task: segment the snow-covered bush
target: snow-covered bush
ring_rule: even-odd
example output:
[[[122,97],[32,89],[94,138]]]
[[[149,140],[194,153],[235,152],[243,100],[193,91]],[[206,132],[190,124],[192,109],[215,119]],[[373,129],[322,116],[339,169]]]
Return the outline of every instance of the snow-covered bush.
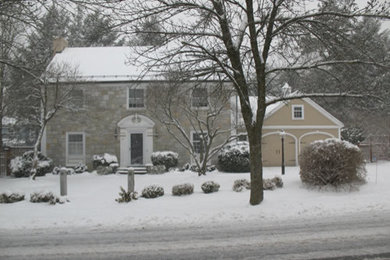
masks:
[[[137,200],[138,198],[138,193],[136,192],[128,192],[122,187],[120,187],[119,198],[114,201],[117,201],[119,203],[130,202],[132,200]]]
[[[93,155],[93,160],[92,165],[93,163],[93,169],[95,169],[99,166],[110,166],[113,168],[118,167],[118,160],[116,156],[108,153],[104,153],[103,155]]]
[[[190,163],[186,163],[183,167],[178,170],[180,171],[184,171],[188,170],[194,172],[199,172],[198,166],[189,164]],[[215,171],[217,169],[215,165],[207,165],[206,167],[206,171],[209,172]]]
[[[302,152],[299,159],[300,169],[300,177],[303,183],[313,186],[323,186],[328,185],[335,186],[346,184],[351,184],[364,183],[366,174],[364,158],[362,153],[358,147],[346,141],[342,141],[337,139],[325,139],[327,140],[316,141],[307,146]]]
[[[281,178],[282,177],[276,176],[270,180],[275,184],[275,186],[278,188],[282,188],[283,186],[283,182]]]
[[[204,182],[201,186],[201,190],[202,189],[204,193],[210,193],[217,192],[219,190],[220,186],[219,184],[213,181],[206,181],[208,182]]]
[[[24,200],[25,199],[25,195],[20,193],[1,193],[0,196],[0,203],[12,203]]]
[[[146,167],[148,175],[149,174],[161,174],[166,172],[166,169],[164,165],[157,165],[155,166],[151,164],[152,165],[147,165]]]
[[[79,164],[78,162],[78,165],[74,167],[75,174],[76,173],[78,174],[81,173],[88,171],[88,167],[84,164],[80,162]]]
[[[22,156],[18,156],[11,160],[10,164],[11,174],[15,176],[16,177],[29,177],[31,174],[34,151],[26,151]],[[54,165],[52,160],[38,152],[38,160],[36,176],[43,176],[47,173],[49,173],[53,171]]]
[[[163,151],[161,152],[153,152],[151,156],[151,160],[154,166],[160,165],[164,165],[166,170],[169,170],[170,168],[177,167],[178,163],[178,154],[174,152],[170,151]]]
[[[272,190],[276,189],[276,184],[270,179],[263,179],[263,189],[266,190]]]
[[[250,189],[250,182],[248,180],[244,179],[238,179],[240,180],[236,180],[233,185],[233,191],[238,192],[240,192],[244,190],[245,189]]]
[[[164,190],[163,187],[156,185],[152,185],[145,187],[142,191],[141,196],[145,198],[154,198],[165,195],[164,194]]]
[[[356,145],[360,143],[365,140],[365,137],[362,129],[357,127],[350,127],[348,128],[342,128],[341,131],[341,139],[349,142]]]
[[[175,196],[179,196],[192,194],[194,190],[194,185],[189,183],[185,183],[185,184],[176,185],[172,187],[172,194]]]
[[[54,205],[57,203],[62,204],[66,202],[60,198],[56,196],[51,192],[35,192],[30,195],[30,202],[34,203],[38,203],[47,202],[52,205]]]
[[[241,141],[239,142],[231,143],[227,145],[222,148],[218,155],[218,166],[221,171],[230,172],[250,172],[249,153],[249,143],[245,141]]]
[[[116,169],[110,166],[98,166],[96,169],[97,174],[102,175],[106,175],[115,173]]]

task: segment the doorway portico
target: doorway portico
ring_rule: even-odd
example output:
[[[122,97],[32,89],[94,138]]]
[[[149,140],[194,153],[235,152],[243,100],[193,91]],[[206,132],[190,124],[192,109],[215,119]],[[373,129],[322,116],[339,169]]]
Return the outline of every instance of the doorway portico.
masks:
[[[147,164],[151,162],[150,158],[153,151],[153,132],[154,122],[146,116],[135,114],[126,117],[119,121],[118,125],[120,136],[120,167],[138,166]]]

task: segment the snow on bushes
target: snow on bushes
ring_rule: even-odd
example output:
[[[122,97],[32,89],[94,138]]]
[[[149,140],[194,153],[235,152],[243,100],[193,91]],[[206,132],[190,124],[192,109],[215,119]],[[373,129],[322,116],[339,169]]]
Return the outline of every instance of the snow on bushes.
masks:
[[[119,203],[127,203],[133,200],[137,200],[138,198],[138,193],[136,192],[128,192],[122,187],[120,187],[119,198],[114,200],[117,201]]]
[[[170,151],[162,151],[160,152],[153,152],[151,156],[151,160],[154,166],[160,165],[164,165],[166,170],[169,170],[170,168],[177,167],[178,163],[178,154],[174,152]]]
[[[273,177],[275,178],[269,179],[263,179],[263,189],[266,190],[273,190],[277,188],[281,188],[283,187],[283,183],[282,179],[278,176]],[[244,190],[245,189],[249,190],[251,188],[250,185],[251,185],[249,181],[245,179],[240,179],[235,181],[233,187],[233,191],[240,192]]]
[[[11,174],[15,176],[16,177],[28,177],[31,175],[32,165],[34,153],[33,151],[26,151],[22,156],[18,156],[11,160],[10,164]],[[36,176],[43,176],[47,173],[53,172],[52,171],[54,167],[53,162],[50,158],[49,158],[43,155],[39,152],[38,153],[38,160]]]
[[[307,146],[302,152],[299,159],[301,181],[310,186],[317,186],[319,187],[329,185],[335,187],[345,184],[360,184],[365,182],[365,176],[366,174],[364,158],[362,153],[358,147],[346,141],[342,141],[337,139],[325,139],[327,140],[316,141]]]
[[[12,203],[24,200],[25,199],[25,195],[20,193],[1,193],[0,196],[0,203]]]
[[[222,148],[218,155],[218,163],[220,171],[231,172],[250,172],[249,153],[249,143],[245,141],[241,141],[239,142],[231,143],[227,145]]]
[[[172,194],[175,196],[179,196],[192,194],[194,190],[194,185],[189,183],[185,183],[185,184],[176,185],[172,187]]]
[[[118,160],[116,156],[108,153],[104,153],[104,155],[93,155],[93,160],[92,165],[93,163],[93,168],[96,169],[97,173],[100,175],[105,175],[115,173],[116,169],[119,167]]]
[[[142,191],[141,196],[145,198],[154,198],[165,195],[164,194],[164,190],[163,187],[156,185],[152,185],[145,187]]]
[[[344,140],[356,145],[364,141],[365,139],[365,137],[362,129],[358,127],[351,127],[347,128],[342,128],[341,131],[341,136],[342,140]]]
[[[219,184],[213,181],[208,181],[204,183],[201,186],[202,191],[207,194],[207,193],[211,193],[216,192],[219,190],[220,186]]]
[[[51,192],[35,192],[30,195],[30,202],[34,203],[38,203],[47,202],[52,205],[54,205],[57,203],[62,204],[66,201],[56,196]]]
[[[53,171],[52,172],[53,175],[58,175],[62,172],[60,171],[64,171],[68,174],[66,175],[71,175],[75,174],[75,170],[73,168],[61,167],[54,167]]]
[[[238,192],[240,192],[244,190],[245,189],[250,189],[250,182],[248,180],[244,179],[241,179],[234,181],[233,187],[233,191]]]

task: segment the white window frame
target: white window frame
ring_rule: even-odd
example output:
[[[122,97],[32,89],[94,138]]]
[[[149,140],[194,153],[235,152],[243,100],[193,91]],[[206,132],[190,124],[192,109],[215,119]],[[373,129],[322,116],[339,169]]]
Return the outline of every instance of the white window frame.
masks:
[[[194,89],[201,89],[202,89],[206,90],[207,106],[194,106],[193,101],[193,94],[194,88],[193,90],[192,88],[190,95],[191,93],[191,98],[190,100],[191,104],[191,108],[199,110],[205,110],[209,109],[209,102],[210,104],[209,96],[209,92],[207,87],[198,87]]]
[[[202,133],[195,131],[191,131],[191,144],[194,148],[194,153],[197,154],[201,154],[195,151],[194,140],[194,134],[200,134],[198,135],[202,134]],[[203,136],[204,135],[208,136],[208,133],[207,132],[203,132]]]
[[[128,87],[127,89],[127,93],[126,100],[127,110],[142,110],[146,108],[146,88],[144,87]],[[129,95],[130,89],[136,89],[143,90],[144,97],[143,102],[144,100],[143,105],[142,107],[129,107],[130,104],[129,99],[130,99]]]
[[[83,132],[66,132],[66,144],[65,142],[66,150],[66,163],[65,161],[66,166],[76,166],[77,164],[78,163],[72,164],[74,163],[69,163],[69,151],[68,147],[69,143],[69,135],[82,135],[83,148],[83,152],[81,156],[80,157],[80,162],[84,163],[85,165],[85,159],[86,147],[85,143],[86,143],[85,137],[85,133]]]
[[[85,104],[84,89],[76,88],[74,89],[72,89],[71,92],[72,97],[71,98],[73,99],[74,97],[72,91],[81,91],[82,95],[81,96],[81,104],[79,108],[84,108]],[[78,104],[73,104],[76,105]],[[71,101],[72,103],[72,99]]]
[[[304,120],[304,105],[292,105],[292,119],[295,120]],[[295,108],[301,108],[302,117],[295,117]]]

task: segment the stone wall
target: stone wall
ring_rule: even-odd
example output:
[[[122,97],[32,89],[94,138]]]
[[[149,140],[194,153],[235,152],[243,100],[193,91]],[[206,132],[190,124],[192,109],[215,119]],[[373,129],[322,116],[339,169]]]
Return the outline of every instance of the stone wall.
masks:
[[[46,152],[49,157],[53,159],[56,165],[66,165],[66,132],[83,132],[85,136],[85,163],[91,168],[92,156],[96,154],[110,153],[115,155],[120,159],[120,142],[119,131],[116,126],[120,120],[130,115],[139,114],[147,117],[154,121],[155,124],[153,134],[153,151],[171,150],[179,153],[180,165],[190,161],[189,153],[169,134],[165,127],[161,122],[151,97],[146,96],[146,108],[127,109],[127,105],[128,87],[142,87],[146,88],[146,93],[157,93],[157,97],[160,90],[156,86],[156,84],[144,83],[83,83],[76,86],[77,89],[83,90],[83,95],[84,105],[78,112],[59,111],[56,115],[49,123],[46,130]],[[230,129],[231,116],[228,104],[226,104],[226,108],[221,114],[216,122],[215,126],[226,130]],[[179,119],[183,121],[186,130],[189,134],[192,128],[190,123],[184,121],[183,114],[178,113]],[[215,141],[216,145],[222,142],[229,135],[229,131]],[[189,83],[183,85],[183,89],[192,85]],[[183,100],[190,97],[183,96]]]

